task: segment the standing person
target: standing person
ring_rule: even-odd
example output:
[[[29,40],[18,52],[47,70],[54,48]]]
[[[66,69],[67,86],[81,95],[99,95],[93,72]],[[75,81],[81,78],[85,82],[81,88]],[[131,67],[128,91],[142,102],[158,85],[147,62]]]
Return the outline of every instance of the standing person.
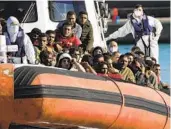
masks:
[[[67,17],[66,21],[64,21],[60,22],[57,26],[57,31],[62,31],[62,27],[65,22],[71,22],[72,26],[72,30],[75,35],[79,38],[80,38],[82,33],[82,29],[80,25],[76,23],[76,13],[74,11],[70,11],[67,13]]]
[[[79,20],[78,22],[82,28],[82,33],[80,39],[86,50],[86,51],[90,51],[92,49],[94,40],[93,35],[93,29],[91,24],[89,20],[88,21],[88,16],[87,12],[83,11],[79,12]]]
[[[133,37],[135,41],[135,46],[137,46],[144,52],[146,56],[155,57],[157,60],[158,63],[159,53],[158,41],[163,28],[161,22],[155,18],[150,16],[148,16],[144,13],[142,5],[137,4],[135,8],[133,13],[130,17],[126,24],[110,35],[105,39],[107,40],[120,38],[118,37],[124,37],[130,33],[132,33]],[[155,35],[153,32],[153,28],[154,26],[156,30]]]
[[[21,64],[26,64],[28,63],[35,64],[35,54],[33,45],[30,39],[27,34],[26,35],[21,27],[20,27],[18,19],[12,16],[10,16],[7,21],[7,28],[4,34],[6,37],[6,44],[15,47],[16,51],[14,52],[10,52],[6,55],[8,55],[8,60],[10,57],[11,61],[10,63]]]

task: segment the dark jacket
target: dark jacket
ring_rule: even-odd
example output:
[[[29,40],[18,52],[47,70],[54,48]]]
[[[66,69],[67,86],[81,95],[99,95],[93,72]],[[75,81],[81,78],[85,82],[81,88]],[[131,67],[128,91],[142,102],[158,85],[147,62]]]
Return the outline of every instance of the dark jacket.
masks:
[[[88,21],[83,25],[80,24],[80,25],[82,28],[82,33],[80,38],[82,42],[82,44],[85,44],[86,46],[86,50],[91,50],[91,49],[93,46],[94,39],[93,36],[93,29],[91,23]]]

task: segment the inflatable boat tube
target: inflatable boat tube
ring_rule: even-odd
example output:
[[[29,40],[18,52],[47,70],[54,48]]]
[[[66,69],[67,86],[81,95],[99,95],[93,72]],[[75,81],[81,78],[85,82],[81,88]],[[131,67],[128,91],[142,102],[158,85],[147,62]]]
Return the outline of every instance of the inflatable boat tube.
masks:
[[[12,68],[14,68],[12,64],[0,64],[0,129],[8,129],[9,124],[10,124],[13,119],[13,110],[14,90],[14,86],[13,75],[14,69]]]
[[[45,129],[52,129],[62,126],[68,128],[78,128],[76,127],[107,129],[170,129],[170,111],[169,96],[166,94],[147,87],[144,87],[129,83],[118,81],[108,78],[101,77],[86,73],[74,72],[54,68],[31,66],[22,66],[16,68],[14,72],[14,92],[13,117],[9,129]],[[4,115],[10,115],[10,112],[6,111]]]

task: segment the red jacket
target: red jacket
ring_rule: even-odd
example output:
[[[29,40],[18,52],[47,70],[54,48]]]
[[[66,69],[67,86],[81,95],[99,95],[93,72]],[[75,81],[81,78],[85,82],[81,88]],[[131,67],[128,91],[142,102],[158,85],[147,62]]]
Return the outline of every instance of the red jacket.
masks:
[[[57,34],[56,37],[56,41],[60,43],[59,45],[62,45],[60,46],[67,48],[65,47],[70,48],[75,46],[78,47],[81,43],[80,39],[78,38],[74,35],[73,35],[70,37],[64,37],[63,35],[59,34]]]

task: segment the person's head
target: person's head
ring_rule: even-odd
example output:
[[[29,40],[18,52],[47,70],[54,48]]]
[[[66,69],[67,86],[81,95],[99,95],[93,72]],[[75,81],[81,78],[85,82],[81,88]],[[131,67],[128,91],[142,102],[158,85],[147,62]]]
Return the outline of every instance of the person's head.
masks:
[[[40,55],[40,59],[41,63],[47,66],[55,66],[56,62],[56,60],[54,60],[53,53],[52,53],[48,51],[45,50],[41,52]]]
[[[151,58],[154,64],[158,63],[157,62],[156,58],[152,57]]]
[[[92,55],[93,57],[99,54],[103,54],[103,49],[100,47],[98,46],[94,48],[92,52]]]
[[[134,59],[132,63],[132,66],[136,68],[140,68],[141,66],[141,68],[146,66],[144,66],[144,63],[142,59],[138,57],[134,57]]]
[[[11,39],[12,40],[14,40],[10,42],[15,42],[16,40],[17,35],[19,31],[19,27],[20,27],[18,19],[16,17],[10,16],[7,21],[7,32],[8,32]],[[14,37],[15,34],[15,39]]]
[[[98,64],[95,70],[96,70],[97,73],[104,74],[108,74],[108,66],[106,62],[100,62],[102,63],[98,63]]]
[[[154,64],[153,69],[153,70],[157,76],[160,76],[161,72],[160,69],[161,71],[160,64]]]
[[[95,64],[96,66],[97,63],[104,62],[104,56],[101,54],[99,54],[93,57],[93,64]]]
[[[119,58],[121,54],[119,53],[121,52],[117,52],[117,51],[113,53],[111,58],[113,63],[118,63]]]
[[[47,39],[47,35],[45,33],[41,33],[39,37],[39,47],[42,49],[46,47],[48,42]]]
[[[123,55],[121,55],[118,62],[121,68],[122,69],[126,68],[128,65],[128,60],[129,62],[128,57],[129,56]]]
[[[46,33],[48,37],[48,43],[49,45],[53,45],[55,40],[55,31],[51,30],[47,30],[49,31],[46,31]]]
[[[63,36],[68,37],[70,37],[72,34],[72,26],[71,22],[66,22],[65,24],[64,22],[62,29],[63,27]]]
[[[135,46],[134,45],[131,49],[131,53],[134,54],[135,54],[136,51],[141,51],[139,47]]]
[[[144,60],[145,55],[144,52],[140,51],[136,51],[135,54],[136,55],[140,58]]]
[[[154,64],[151,58],[152,57],[146,57],[145,60],[145,64],[152,69]]]
[[[76,22],[76,13],[73,11],[69,11],[67,14],[67,21],[72,23],[70,24],[73,26],[74,26]]]
[[[80,59],[80,53],[78,48],[70,48],[69,51],[69,55],[70,53],[71,57],[76,59],[78,63]]]
[[[134,9],[133,13],[135,17],[140,18],[142,16],[143,16],[144,13],[142,5],[138,4],[137,4]]]
[[[68,53],[64,53],[60,55],[58,63],[58,67],[61,68],[69,70],[72,66],[72,61],[71,63],[72,58]]]
[[[79,12],[79,22],[83,25],[87,22],[88,18],[88,13],[86,11],[83,11]]]
[[[134,59],[134,55],[131,53],[129,52],[124,54],[128,57],[128,64],[131,65]]]
[[[40,29],[36,28],[33,28],[31,31],[31,39],[33,43],[35,40],[39,40],[38,39],[41,34],[42,33]]]
[[[112,40],[109,42],[108,49],[109,47],[109,52],[112,53],[118,51],[118,46],[117,42],[116,42]]]

